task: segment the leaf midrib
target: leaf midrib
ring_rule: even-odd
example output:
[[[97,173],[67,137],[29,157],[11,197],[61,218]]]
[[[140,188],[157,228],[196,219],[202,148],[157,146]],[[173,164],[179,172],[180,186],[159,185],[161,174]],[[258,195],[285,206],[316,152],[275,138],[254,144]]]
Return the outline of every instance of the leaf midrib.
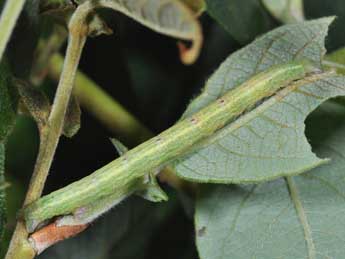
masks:
[[[293,177],[285,177],[290,194],[291,199],[295,207],[299,220],[303,228],[305,238],[307,246],[308,252],[308,258],[311,259],[315,259],[316,257],[316,250],[312,235],[312,233],[308,220],[306,213],[299,195],[298,189],[294,181]]]

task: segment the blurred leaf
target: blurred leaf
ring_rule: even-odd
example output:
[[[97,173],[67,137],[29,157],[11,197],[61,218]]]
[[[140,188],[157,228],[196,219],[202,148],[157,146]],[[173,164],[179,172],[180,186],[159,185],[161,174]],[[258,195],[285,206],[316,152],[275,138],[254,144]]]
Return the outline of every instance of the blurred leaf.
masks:
[[[332,103],[328,103],[312,115],[310,131],[312,141],[318,154],[332,158],[332,163],[320,167],[302,175],[254,186],[209,186],[203,189],[197,203],[196,215],[195,217],[198,249],[201,259],[255,258],[259,259],[276,258],[342,258],[345,252],[345,243],[342,237],[345,230],[345,218],[344,214],[345,206],[345,179],[344,175],[345,169],[345,107]]]
[[[11,73],[8,65],[6,61],[2,61],[0,64],[0,123],[0,143],[3,143],[8,136],[10,134],[14,124],[16,113],[16,99],[15,87],[12,80]]]
[[[336,69],[337,73],[345,75],[345,48],[341,48],[341,49],[335,51],[331,53],[326,56],[324,61],[323,62],[324,67],[334,69]]]
[[[326,42],[326,46],[328,51],[332,51],[341,47],[345,46],[345,35],[344,31],[345,17],[345,1],[341,0],[334,0],[330,1],[320,0],[304,0],[304,6],[305,14],[307,19],[312,19],[320,17],[329,16],[335,16],[337,17],[335,21],[330,28],[328,39]]]
[[[176,201],[168,203],[162,203],[158,205],[149,203],[139,198],[132,197],[122,204],[118,205],[115,209],[108,213],[83,233],[72,239],[67,240],[49,249],[37,258],[43,259],[47,258],[52,259],[81,259],[93,259],[97,258],[108,259],[132,259],[145,258],[145,251],[148,247],[151,238],[157,228],[172,212],[176,205]]]
[[[203,12],[204,12],[206,6],[205,1],[206,0],[180,0],[184,3],[197,15],[199,15]]]
[[[193,181],[204,182],[231,183],[255,182],[272,179],[282,176],[298,174],[315,167],[327,161],[316,157],[311,148],[304,134],[304,121],[308,114],[324,101],[332,97],[345,94],[345,78],[328,76],[322,79],[318,78],[301,81],[297,87],[291,86],[284,89],[225,127],[212,136],[203,143],[198,151],[179,160],[175,168],[178,175]],[[332,19],[325,18],[298,24],[286,25],[267,34],[248,46],[230,56],[209,80],[203,93],[190,104],[184,116],[189,116],[216,99],[232,88],[244,82],[257,73],[266,69],[275,64],[284,63],[292,60],[307,59],[316,67],[320,68],[320,62],[324,53],[324,39],[327,33],[327,29]]]
[[[6,181],[9,185],[6,189],[6,205],[7,221],[5,229],[5,233],[0,243],[0,258],[4,258],[12,235],[12,229],[15,225],[17,212],[21,208],[23,200],[25,196],[26,191],[23,183],[14,178],[10,173],[9,175],[7,168],[7,163],[6,166]],[[8,151],[5,156],[7,157],[9,156]]]
[[[206,0],[206,11],[216,20],[229,32],[231,36],[242,44],[248,43],[254,39],[259,35],[267,31],[271,30],[274,26],[274,22],[261,5],[259,0],[248,0],[244,1],[232,0]]]
[[[5,142],[13,127],[15,119],[16,111],[16,101],[12,79],[10,71],[8,65],[4,59],[0,64],[0,128],[0,186],[4,186],[5,184],[4,178],[5,150]],[[4,232],[4,227],[6,219],[5,210],[5,188],[0,188],[0,240],[2,239]]]
[[[305,20],[304,16],[303,5],[303,0],[262,0],[262,1],[266,8],[270,11],[273,16],[284,23],[286,23],[301,22]]]
[[[0,190],[0,241],[1,241],[5,232],[6,214],[6,205],[5,194],[5,190],[6,189],[2,188]],[[0,143],[0,186],[4,186],[5,185],[4,174],[5,154],[5,148],[3,143]]]

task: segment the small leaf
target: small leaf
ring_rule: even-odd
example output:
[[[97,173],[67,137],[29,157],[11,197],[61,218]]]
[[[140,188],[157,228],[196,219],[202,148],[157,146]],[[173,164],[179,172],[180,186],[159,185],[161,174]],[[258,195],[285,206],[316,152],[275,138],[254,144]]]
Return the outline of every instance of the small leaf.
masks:
[[[149,201],[156,202],[160,202],[169,200],[168,199],[168,197],[166,193],[162,190],[157,181],[156,177],[154,173],[148,173],[146,177],[143,179],[144,183],[140,185],[139,189],[135,192],[135,194]],[[111,139],[111,141],[117,150],[120,155],[121,156],[125,154],[128,150],[128,148],[119,141],[115,139]]]
[[[206,0],[206,11],[220,24],[229,32],[232,37],[242,44],[245,44],[249,42],[259,35],[263,33],[268,31],[274,27],[274,23],[266,11],[260,4],[259,0],[247,0],[243,1],[235,0]]]
[[[113,32],[108,26],[104,20],[103,20],[97,13],[92,16],[92,20],[89,23],[89,36],[92,37],[96,37],[100,35],[111,35]]]
[[[71,138],[72,137],[79,131],[81,123],[81,110],[78,102],[75,96],[72,95],[66,112],[64,126],[63,130],[63,134],[67,137]]]
[[[112,143],[116,149],[120,156],[121,156],[127,152],[128,150],[128,148],[122,143],[118,140],[113,138],[110,139]]]
[[[345,80],[341,77],[324,76],[320,74],[300,82],[298,86],[292,85],[282,90],[222,129],[201,144],[198,151],[178,161],[175,168],[178,175],[193,181],[204,182],[231,183],[256,182],[270,180],[281,176],[294,175],[303,172],[326,162],[328,160],[318,158],[311,152],[311,148],[304,134],[304,121],[308,114],[324,101],[332,97],[345,94]],[[304,23],[287,25],[272,31],[243,49],[230,56],[209,80],[203,93],[192,102],[185,113],[184,117],[189,116],[224,94],[228,90],[244,82],[256,73],[266,69],[272,65],[298,59],[307,59],[316,67],[321,68],[320,62],[324,53],[324,39],[326,35],[328,26],[333,19],[325,18]]]
[[[44,93],[38,89],[21,80],[16,80],[15,82],[22,102],[26,108],[32,116],[36,122],[40,130],[45,126],[48,120],[49,115],[51,107],[48,97]]]
[[[330,102],[325,105],[312,116],[311,138],[319,155],[332,157],[332,163],[322,166],[302,175],[253,186],[209,186],[203,189],[197,202],[195,219],[199,254],[201,259],[254,258],[258,259],[277,258],[342,258],[345,252],[345,243],[343,237],[345,230],[345,201],[344,161],[345,153],[345,125],[344,121],[345,111],[343,106]]]
[[[167,195],[161,188],[158,183],[155,175],[151,173],[149,174],[148,175],[148,182],[143,185],[142,189],[138,190],[136,193],[136,194],[149,201],[154,202],[160,202],[169,200]]]
[[[305,20],[304,16],[303,5],[303,0],[262,0],[263,3],[273,16],[279,20],[285,23],[301,22]]]

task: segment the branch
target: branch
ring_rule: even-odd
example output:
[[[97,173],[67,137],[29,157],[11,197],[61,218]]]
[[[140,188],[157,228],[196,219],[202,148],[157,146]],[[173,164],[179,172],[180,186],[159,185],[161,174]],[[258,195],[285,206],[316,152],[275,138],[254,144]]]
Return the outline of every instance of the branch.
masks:
[[[36,200],[40,197],[44,187],[56,149],[62,131],[65,115],[74,84],[76,71],[78,66],[83,47],[85,43],[88,32],[88,26],[84,23],[85,19],[76,15],[73,15],[69,27],[69,40],[66,54],[66,58],[58,87],[56,93],[54,101],[47,124],[40,130],[40,147],[33,174],[26,197],[23,205],[26,206]],[[32,259],[36,253],[27,240],[28,234],[24,226],[23,221],[19,220],[12,238],[6,259]]]

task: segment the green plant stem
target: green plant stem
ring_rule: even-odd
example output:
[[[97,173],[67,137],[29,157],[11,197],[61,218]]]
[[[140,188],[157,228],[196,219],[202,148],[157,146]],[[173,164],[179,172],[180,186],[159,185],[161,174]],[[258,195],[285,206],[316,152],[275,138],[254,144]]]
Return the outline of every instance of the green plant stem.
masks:
[[[131,150],[122,156],[83,179],[50,194],[29,205],[24,211],[24,215],[28,231],[33,232],[40,223],[55,216],[72,214],[78,209],[105,198],[111,195],[117,195],[119,199],[127,195],[127,191],[132,188],[132,184],[149,172],[153,172],[189,151],[191,147],[224,126],[229,122],[264,98],[270,96],[283,87],[294,80],[305,76],[305,70],[303,65],[296,63],[291,63],[272,68],[268,71],[259,74],[226,94],[218,100],[212,103],[191,117],[183,120],[162,133]]]
[[[87,26],[83,23],[81,24],[72,17],[69,29],[70,33],[68,46],[66,54],[66,58],[52,108],[47,124],[40,130],[40,147],[34,170],[24,203],[24,207],[36,200],[41,196],[50,168],[62,130],[66,111],[72,91],[74,83],[76,71],[78,66],[83,47],[85,43],[87,35]],[[21,220],[20,219],[13,235],[8,252],[5,259],[27,259],[32,258],[36,254],[27,242],[28,235]]]
[[[1,60],[9,40],[13,31],[18,18],[24,6],[25,2],[25,0],[7,0],[6,2],[0,18],[0,60]]]
[[[79,102],[83,108],[93,115],[122,141],[127,144],[133,146],[140,144],[155,135],[150,131],[139,121],[120,104],[115,100],[93,81],[82,72],[78,71],[76,75],[75,86],[73,91]],[[165,182],[176,189],[189,193],[194,193],[194,188],[193,184],[184,181],[176,176],[170,167],[165,167],[158,176],[162,182]],[[63,57],[56,53],[51,59],[48,71],[48,75],[54,80],[58,80],[63,66]]]

